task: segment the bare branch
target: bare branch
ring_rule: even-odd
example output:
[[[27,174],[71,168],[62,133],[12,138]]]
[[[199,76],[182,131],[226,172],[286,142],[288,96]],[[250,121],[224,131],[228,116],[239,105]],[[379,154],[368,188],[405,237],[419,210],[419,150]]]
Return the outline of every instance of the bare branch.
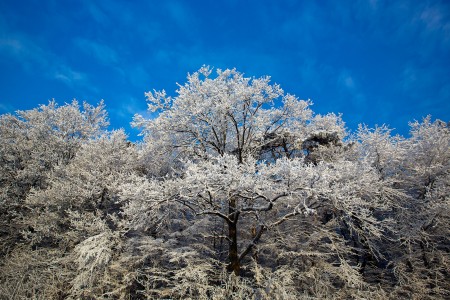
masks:
[[[258,231],[252,241],[248,244],[246,248],[241,254],[239,257],[239,261],[240,261],[254,248],[261,237],[263,232],[267,230],[267,228],[265,225],[261,225]]]
[[[220,212],[216,211],[203,211],[201,212],[197,212],[194,214],[199,215],[215,215],[220,217],[226,221],[227,223],[232,224],[233,222],[229,217]]]

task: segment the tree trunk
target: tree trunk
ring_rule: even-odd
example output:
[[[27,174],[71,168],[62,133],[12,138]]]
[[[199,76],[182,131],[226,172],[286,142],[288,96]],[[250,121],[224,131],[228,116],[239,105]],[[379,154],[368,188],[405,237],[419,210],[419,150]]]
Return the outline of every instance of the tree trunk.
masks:
[[[228,229],[229,247],[228,256],[229,260],[228,271],[230,272],[234,272],[235,275],[239,276],[240,272],[240,264],[238,251],[237,238],[237,225],[239,214],[236,210],[236,200],[237,199],[233,198],[229,200],[229,214],[231,222],[228,222]]]
[[[229,240],[230,238],[229,247],[229,260],[228,271],[230,272],[234,272],[235,275],[239,276],[240,272],[240,265],[238,252],[237,245],[237,227],[235,223],[230,223],[229,226]]]

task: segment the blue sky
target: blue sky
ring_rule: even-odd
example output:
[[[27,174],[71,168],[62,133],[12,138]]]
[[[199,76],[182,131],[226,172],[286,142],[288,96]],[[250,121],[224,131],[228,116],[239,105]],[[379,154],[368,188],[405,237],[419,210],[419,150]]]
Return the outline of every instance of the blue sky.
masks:
[[[375,124],[387,124],[396,129],[395,133],[408,134],[408,121],[420,119],[428,114],[445,121],[450,121],[450,1],[393,1],[371,0],[349,1],[240,1],[236,0],[224,1],[162,1],[68,1],[27,1],[1,0],[0,5],[0,113],[12,112],[19,109],[31,109],[53,98],[60,104],[76,99],[94,104],[104,98],[111,121],[111,128],[124,127],[134,140],[137,131],[130,129],[129,123],[135,113],[142,113],[146,108],[144,92],[154,89],[163,89],[173,95],[178,83],[184,83],[187,73],[196,71],[204,64],[219,68],[236,68],[250,78],[268,75],[286,91],[303,99],[312,99],[315,113],[340,112],[349,129],[355,130],[358,123]]]

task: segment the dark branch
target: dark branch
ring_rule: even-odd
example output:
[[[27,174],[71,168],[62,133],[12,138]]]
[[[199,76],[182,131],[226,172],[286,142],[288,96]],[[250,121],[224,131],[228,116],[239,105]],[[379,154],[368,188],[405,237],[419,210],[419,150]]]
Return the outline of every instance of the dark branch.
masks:
[[[225,215],[220,212],[216,211],[204,211],[196,213],[196,215],[206,215],[204,214],[214,215],[218,216],[225,220],[227,223],[232,224],[233,224],[233,222],[229,217]]]
[[[261,237],[263,232],[267,230],[267,228],[265,225],[261,225],[257,233],[251,242],[241,254],[239,257],[239,262],[254,248]]]

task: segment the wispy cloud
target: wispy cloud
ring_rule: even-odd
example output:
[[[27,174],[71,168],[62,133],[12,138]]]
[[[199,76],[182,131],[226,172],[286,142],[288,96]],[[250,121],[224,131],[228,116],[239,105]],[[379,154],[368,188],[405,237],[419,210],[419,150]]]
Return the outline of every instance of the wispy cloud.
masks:
[[[72,69],[67,65],[60,65],[56,69],[48,71],[48,76],[57,80],[64,82],[68,86],[72,88],[76,88],[77,86],[81,86],[88,87],[92,90],[96,90],[95,88],[88,85],[89,84],[87,75],[81,72],[77,72]]]
[[[0,53],[11,57],[17,61],[25,70],[30,71],[34,65],[38,65],[41,67],[47,67],[49,63],[47,56],[45,52],[42,48],[38,46],[25,36],[15,34],[11,35],[4,34],[0,39]]]
[[[341,70],[337,78],[338,89],[341,94],[339,98],[342,99],[346,99],[345,103],[341,103],[342,108],[351,111],[357,111],[359,114],[351,116],[354,121],[361,122],[365,119],[365,115],[368,107],[367,98],[361,88],[356,79],[349,70]]]
[[[104,44],[99,43],[95,41],[81,38],[76,38],[74,41],[75,45],[82,51],[90,55],[100,62],[106,65],[116,64],[119,61],[117,52],[115,50]]]
[[[109,29],[113,24],[115,28],[120,27],[124,25],[136,25],[136,21],[133,14],[136,10],[132,10],[137,6],[131,5],[127,2],[113,1],[97,1],[83,0],[83,6],[87,9],[87,13],[99,24]]]
[[[341,72],[338,79],[339,83],[348,90],[352,92],[354,92],[356,89],[355,83],[353,78],[349,73],[349,72],[344,70],[344,71]]]
[[[401,84],[402,88],[404,91],[408,91],[412,89],[417,86],[419,78],[418,79],[419,73],[419,71],[414,66],[410,65],[409,65],[404,68],[402,73]]]
[[[59,57],[47,49],[45,49],[36,43],[29,37],[23,34],[11,33],[3,33],[3,35],[0,39],[0,54],[10,57],[26,71],[33,74],[37,70],[48,78],[58,80],[73,88],[75,86],[88,86],[87,76],[81,72],[74,70]]]
[[[430,41],[430,38],[434,40],[434,42],[445,48],[448,52],[450,45],[450,3],[439,4],[441,3],[436,3],[436,4],[422,8],[417,14],[418,17],[416,19],[418,23],[422,25],[421,28],[421,34],[424,39],[428,42]]]
[[[189,25],[192,19],[189,12],[188,8],[181,2],[177,1],[166,1],[165,4],[167,10],[168,10],[169,14],[174,21],[176,22],[179,27],[184,28]]]
[[[14,107],[13,106],[9,104],[5,104],[1,103],[3,101],[0,101],[0,112],[3,113],[14,111]]]
[[[449,18],[450,12],[447,10],[450,9],[450,5],[446,5],[434,4],[435,5],[425,7],[420,10],[418,14],[418,19],[425,24],[427,30],[434,31],[449,30],[450,25]]]
[[[148,73],[145,68],[141,65],[136,65],[138,66],[130,67],[127,71],[127,76],[129,80],[134,86],[142,88],[149,84],[150,84],[150,77]]]
[[[136,98],[131,95],[127,94],[117,95],[122,101],[113,101],[118,105],[113,105],[109,107],[108,111],[111,113],[111,117],[120,119],[124,120],[128,124],[132,119],[135,114],[148,115],[146,104],[146,102]]]
[[[103,9],[95,2],[91,1],[82,1],[88,12],[91,17],[99,24],[104,25],[108,25],[109,21],[109,19],[107,15]]]

